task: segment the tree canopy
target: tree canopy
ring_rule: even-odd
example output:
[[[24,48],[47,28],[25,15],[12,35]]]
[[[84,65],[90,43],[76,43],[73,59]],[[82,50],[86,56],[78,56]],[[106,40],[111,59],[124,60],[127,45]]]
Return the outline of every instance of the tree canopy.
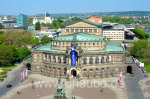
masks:
[[[15,49],[12,47],[4,45],[0,45],[0,66],[8,66],[13,64],[13,63],[16,59],[17,53],[16,49]]]
[[[48,36],[44,36],[41,38],[41,42],[39,43],[43,44],[46,44],[50,42],[51,40]]]
[[[11,45],[17,47],[22,47],[22,45],[26,44],[30,39],[31,37],[32,39],[32,33],[27,31],[19,31],[9,30],[11,31],[6,31],[3,35],[2,37],[4,41],[2,42],[6,45]]]
[[[26,47],[25,46],[20,48],[16,48],[13,46],[0,45],[0,66],[8,66],[12,65],[16,62],[22,61],[22,60],[28,56],[32,55],[31,54],[31,51]]]
[[[32,38],[34,37],[30,38],[28,42],[25,44],[39,44],[39,39],[37,38]]]
[[[35,25],[35,29],[38,30],[40,30],[41,26],[40,22],[37,22]]]
[[[18,50],[18,57],[19,61],[21,61],[28,56],[31,55],[31,51],[25,46],[21,48],[18,48],[17,52]]]
[[[150,37],[148,33],[147,35],[147,33],[143,31],[144,30],[140,28],[136,28],[133,32],[137,34],[136,35],[140,37],[142,39],[149,38]]]
[[[150,51],[150,43],[149,45],[148,40],[139,40],[134,42],[133,41],[133,46],[130,52],[131,55],[138,58],[143,58],[147,55],[148,56],[150,56],[149,49]]]
[[[3,26],[0,22],[0,29],[3,29]]]

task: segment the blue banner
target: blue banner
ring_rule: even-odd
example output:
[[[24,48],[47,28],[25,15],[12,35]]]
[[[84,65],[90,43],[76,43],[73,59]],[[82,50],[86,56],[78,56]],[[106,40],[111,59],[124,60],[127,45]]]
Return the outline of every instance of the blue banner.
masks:
[[[76,52],[74,48],[73,47],[71,54],[71,66],[76,66]]]

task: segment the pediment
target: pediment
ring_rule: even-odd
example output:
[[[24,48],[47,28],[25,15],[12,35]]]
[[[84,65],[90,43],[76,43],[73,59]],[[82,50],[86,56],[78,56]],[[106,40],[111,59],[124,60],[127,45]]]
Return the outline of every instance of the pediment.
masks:
[[[97,26],[90,24],[89,24],[85,22],[80,22],[73,24],[66,26],[67,27],[71,27],[69,28],[73,27],[77,27],[76,28],[78,27],[80,28],[89,27],[97,27]]]

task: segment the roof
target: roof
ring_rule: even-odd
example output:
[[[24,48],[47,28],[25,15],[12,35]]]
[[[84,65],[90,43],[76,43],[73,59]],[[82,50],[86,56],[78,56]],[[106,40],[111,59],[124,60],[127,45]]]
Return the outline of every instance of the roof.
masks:
[[[103,25],[95,22],[92,22],[92,21],[85,19],[80,19],[79,21],[72,23],[67,24],[64,26],[62,27],[65,27],[79,22],[83,22],[96,26],[101,27]]]
[[[121,46],[121,42],[113,41],[109,42],[107,42],[106,47],[106,49],[105,50],[101,50],[89,51],[84,51],[84,53],[92,53],[92,54],[96,53],[97,55],[97,53],[106,52],[118,52],[116,53],[121,52],[125,52],[125,50],[123,46]]]
[[[58,52],[61,53],[59,52],[65,53],[65,51],[63,50],[53,50],[51,46],[51,43],[48,44],[37,48],[33,48],[33,50],[37,51],[41,51],[54,52]]]
[[[135,41],[133,40],[124,40],[123,43],[133,43]]]
[[[110,41],[112,42],[107,42],[106,49],[105,50],[101,50],[89,51],[83,51],[84,54],[97,54],[103,52],[111,52],[116,53],[121,52],[125,52],[125,51],[124,47],[121,46],[121,42]],[[51,43],[44,46],[38,48],[34,48],[33,50],[38,51],[43,51],[57,53],[64,53],[67,51],[63,50],[54,50],[51,48],[51,44]]]
[[[97,18],[93,16],[87,19],[93,21],[95,22],[100,23],[102,22],[102,18]]]
[[[68,41],[94,41],[92,40],[97,41],[97,40],[100,41],[104,40],[107,38],[103,36],[97,36],[92,34],[86,33],[73,33],[75,34],[71,34],[63,36],[59,36],[51,40],[55,40]]]

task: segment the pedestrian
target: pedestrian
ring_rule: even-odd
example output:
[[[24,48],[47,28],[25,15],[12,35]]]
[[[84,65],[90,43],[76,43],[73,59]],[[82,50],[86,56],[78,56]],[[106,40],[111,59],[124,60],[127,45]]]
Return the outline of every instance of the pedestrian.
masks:
[[[120,87],[120,80],[118,80],[118,83]]]
[[[100,89],[101,93],[103,93],[104,89],[103,87],[104,87],[103,83],[102,83],[101,87],[101,91]]]

